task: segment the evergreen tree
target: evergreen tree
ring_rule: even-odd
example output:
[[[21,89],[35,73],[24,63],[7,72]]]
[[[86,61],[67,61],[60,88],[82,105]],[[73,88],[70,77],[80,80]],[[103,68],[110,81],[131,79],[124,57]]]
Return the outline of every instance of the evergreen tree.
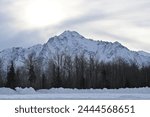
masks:
[[[42,89],[45,89],[46,87],[46,77],[44,73],[42,75]]]
[[[16,76],[14,66],[14,62],[12,60],[11,65],[11,66],[7,74],[7,81],[6,86],[12,88],[13,89],[17,86],[15,76]]]
[[[36,78],[36,76],[34,70],[34,66],[32,65],[30,65],[29,72],[29,79],[28,79],[30,83],[30,86],[34,88],[35,88]]]
[[[2,67],[3,65],[3,63],[1,59],[0,60],[0,87],[3,87],[4,85],[3,76],[3,72],[4,72]]]
[[[0,87],[3,87],[4,84],[1,72],[0,74]]]

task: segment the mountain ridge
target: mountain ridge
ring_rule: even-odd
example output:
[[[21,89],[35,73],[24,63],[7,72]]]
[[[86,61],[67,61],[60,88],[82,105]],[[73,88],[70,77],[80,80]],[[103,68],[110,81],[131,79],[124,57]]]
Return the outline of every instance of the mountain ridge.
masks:
[[[61,34],[60,35],[49,38],[49,40],[44,44],[39,44],[29,47],[30,48],[15,47],[8,49],[7,49],[0,51],[0,57],[3,61],[5,70],[12,59],[15,62],[16,66],[20,66],[24,64],[20,61],[24,61],[30,54],[34,54],[35,58],[42,58],[43,63],[45,63],[45,65],[48,61],[48,59],[53,58],[53,56],[59,53],[64,53],[71,56],[79,55],[84,54],[87,58],[92,55],[93,56],[100,61],[108,62],[112,62],[114,59],[118,59],[120,58],[130,64],[134,63],[138,65],[140,67],[145,66],[149,66],[150,64],[150,54],[148,53],[139,51],[139,52],[129,50],[128,48],[124,46],[120,43],[116,41],[117,42],[111,43],[113,42],[99,41],[100,40],[96,41],[91,39],[88,39],[81,35],[77,32],[76,31],[72,31],[66,30],[68,31],[65,31]]]

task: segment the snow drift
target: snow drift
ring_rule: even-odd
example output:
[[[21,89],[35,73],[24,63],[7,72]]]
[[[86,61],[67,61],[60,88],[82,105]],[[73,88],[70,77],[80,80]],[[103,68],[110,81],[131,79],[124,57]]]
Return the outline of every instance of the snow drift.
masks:
[[[43,89],[35,91],[33,88],[25,88],[23,89],[18,87],[18,88],[15,89],[17,90],[13,90],[8,88],[0,88],[0,99],[132,99],[130,100],[137,99],[150,99],[150,88],[147,87],[143,88],[134,88],[116,89],[79,89],[65,89],[61,88],[55,89],[57,88],[47,89]]]

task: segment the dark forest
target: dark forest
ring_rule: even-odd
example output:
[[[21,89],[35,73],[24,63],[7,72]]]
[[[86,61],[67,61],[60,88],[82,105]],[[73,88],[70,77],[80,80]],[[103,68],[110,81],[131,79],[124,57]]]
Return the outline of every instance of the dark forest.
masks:
[[[87,59],[84,55],[77,56],[73,57],[63,54],[56,55],[56,56],[49,60],[49,61],[46,66],[43,67],[42,63],[40,58],[35,58],[32,54],[30,55],[29,55],[27,59],[23,61],[24,66],[20,67],[16,67],[15,62],[11,61],[6,72],[2,69],[3,63],[1,59],[0,62],[0,87],[8,87],[14,89],[16,88],[14,87],[32,87],[35,89],[39,89],[60,88],[58,87],[69,88],[87,89],[91,88],[98,89],[106,88],[110,89],[119,88],[126,88],[149,87],[150,85],[150,66],[148,67],[140,67],[134,63],[135,62],[129,64],[122,59],[120,58],[111,62],[107,63],[101,62],[96,59],[92,56]]]

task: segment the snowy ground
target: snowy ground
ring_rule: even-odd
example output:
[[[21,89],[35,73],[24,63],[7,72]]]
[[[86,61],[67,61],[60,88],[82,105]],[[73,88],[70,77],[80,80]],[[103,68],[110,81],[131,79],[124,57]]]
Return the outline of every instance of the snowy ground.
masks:
[[[113,99],[117,100],[126,99],[141,99],[146,99],[150,100],[150,88],[146,88],[148,87],[144,88],[137,88],[127,89],[129,88],[123,89],[87,89],[83,90],[73,89],[65,89],[61,88],[57,89],[48,89],[50,90],[43,89],[36,91],[32,88],[23,88],[25,89],[20,88],[16,88],[16,90],[14,90],[7,88],[0,88],[0,99]]]

